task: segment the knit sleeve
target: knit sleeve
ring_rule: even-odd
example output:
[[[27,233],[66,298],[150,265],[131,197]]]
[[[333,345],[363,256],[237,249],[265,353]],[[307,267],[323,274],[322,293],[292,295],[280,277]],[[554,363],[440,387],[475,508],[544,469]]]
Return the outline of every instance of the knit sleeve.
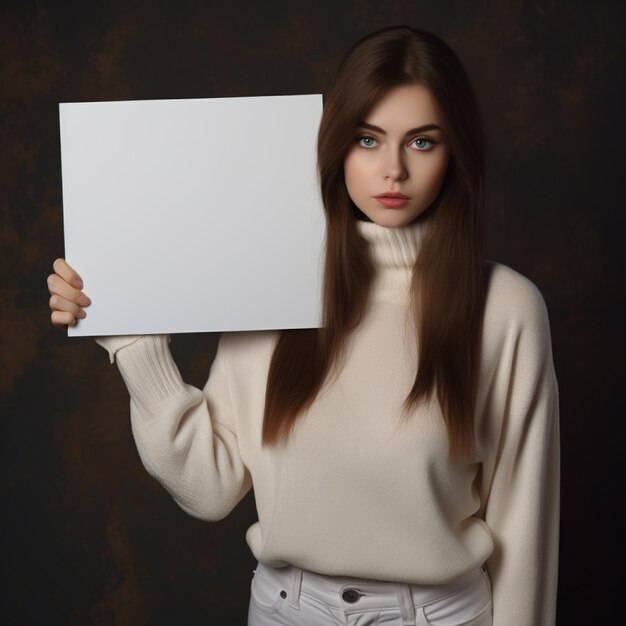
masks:
[[[95,338],[96,343],[105,349],[109,355],[109,360],[112,365],[115,361],[115,356],[118,351],[133,343],[142,337],[141,335],[125,335],[121,336],[104,336]]]
[[[236,418],[231,400],[221,341],[204,391],[184,383],[170,353],[167,336],[152,336],[140,337],[119,350],[116,355],[117,363],[130,394],[131,425],[137,448],[146,470],[162,484],[181,508],[194,517],[214,521],[224,518],[251,488],[251,477],[241,457],[237,437]]]
[[[485,506],[484,518],[493,535],[494,549],[486,564],[492,582],[493,602],[493,626],[551,626],[555,624],[558,561],[560,486],[559,406],[558,389],[553,363],[548,316],[542,296],[530,281],[526,281],[518,293],[513,318],[508,324],[505,341],[500,353],[496,406],[499,413],[493,421],[499,425],[492,440],[491,465],[487,467],[487,479],[483,485]]]

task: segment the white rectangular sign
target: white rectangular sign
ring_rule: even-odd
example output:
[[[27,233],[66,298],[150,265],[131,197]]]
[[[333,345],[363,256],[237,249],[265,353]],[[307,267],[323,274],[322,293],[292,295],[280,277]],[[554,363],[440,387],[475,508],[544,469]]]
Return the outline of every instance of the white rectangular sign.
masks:
[[[76,103],[60,103],[60,117],[65,247],[66,260],[80,273],[92,302],[86,317],[68,330],[70,336],[170,333],[320,327],[324,220],[316,173],[316,140],[322,108],[322,96],[316,95]]]

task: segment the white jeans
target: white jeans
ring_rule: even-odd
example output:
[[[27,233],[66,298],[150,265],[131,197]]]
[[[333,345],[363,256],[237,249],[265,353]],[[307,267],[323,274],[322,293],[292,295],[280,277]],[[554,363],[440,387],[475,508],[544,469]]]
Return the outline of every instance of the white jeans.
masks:
[[[258,562],[251,585],[251,595],[247,626],[492,626],[492,601],[490,580],[484,567],[472,571],[449,583],[438,585],[416,585],[343,577],[325,576],[295,567],[273,568]]]

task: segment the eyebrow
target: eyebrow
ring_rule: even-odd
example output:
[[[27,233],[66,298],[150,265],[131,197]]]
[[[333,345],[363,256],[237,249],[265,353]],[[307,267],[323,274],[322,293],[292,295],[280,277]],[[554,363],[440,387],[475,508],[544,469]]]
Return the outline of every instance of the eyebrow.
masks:
[[[417,127],[409,130],[405,133],[405,137],[413,134],[422,132],[430,130],[437,130],[441,131],[441,129],[437,124],[432,123]],[[363,122],[359,122],[358,127],[374,131],[379,133],[383,135],[387,134],[385,130],[377,126],[373,125]]]

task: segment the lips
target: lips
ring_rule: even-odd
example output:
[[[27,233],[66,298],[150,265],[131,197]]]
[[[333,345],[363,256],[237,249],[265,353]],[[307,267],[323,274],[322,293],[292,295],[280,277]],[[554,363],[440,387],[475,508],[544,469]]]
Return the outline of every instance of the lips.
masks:
[[[399,192],[384,192],[374,197],[379,198],[394,198],[409,199],[409,197]]]
[[[385,192],[373,197],[382,205],[388,208],[399,208],[406,205],[410,199],[409,197],[399,192]]]

